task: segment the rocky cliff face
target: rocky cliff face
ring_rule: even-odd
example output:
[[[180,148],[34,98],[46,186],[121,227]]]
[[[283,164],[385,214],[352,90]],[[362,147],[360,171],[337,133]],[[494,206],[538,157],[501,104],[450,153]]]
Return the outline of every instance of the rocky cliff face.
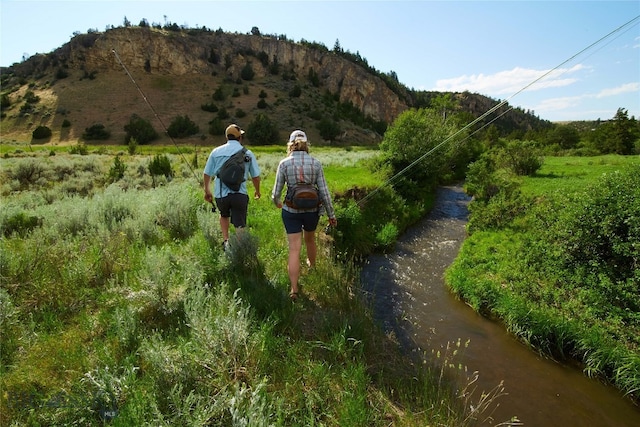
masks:
[[[263,36],[198,31],[193,34],[185,32],[170,32],[147,28],[119,28],[100,33],[79,35],[54,53],[58,60],[72,67],[98,72],[105,69],[122,70],[118,57],[128,69],[156,74],[182,75],[193,74],[210,74],[222,69],[233,80],[239,79],[243,67],[250,63],[257,79],[269,73],[268,65],[258,59],[258,54],[272,64],[275,60],[283,67],[296,74],[298,79],[305,79],[311,69],[317,75],[322,89],[338,95],[340,102],[350,102],[364,113],[376,119],[391,123],[407,106],[381,79],[359,66],[332,52],[313,48],[305,45]]]

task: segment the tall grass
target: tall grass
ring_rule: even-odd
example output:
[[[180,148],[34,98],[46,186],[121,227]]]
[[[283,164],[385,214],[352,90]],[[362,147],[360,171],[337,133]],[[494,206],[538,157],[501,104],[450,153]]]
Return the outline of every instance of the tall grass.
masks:
[[[127,166],[125,177],[108,186],[106,178],[114,156],[105,154],[11,157],[3,159],[0,256],[1,398],[0,424],[9,425],[289,425],[472,425],[478,418],[477,409],[483,405],[468,405],[469,396],[457,396],[451,382],[443,382],[437,368],[417,367],[402,354],[395,340],[382,334],[358,290],[358,269],[336,249],[336,235],[318,233],[319,257],[314,270],[305,269],[301,280],[302,298],[294,305],[287,298],[286,241],[278,210],[267,200],[279,154],[256,150],[264,165],[263,199],[250,201],[249,227],[243,233],[234,233],[229,251],[221,251],[218,218],[202,200],[202,192],[189,167],[176,167],[174,179],[153,183],[148,173],[148,155],[120,156]],[[347,216],[349,187],[368,174],[362,164],[373,153],[345,150],[338,155],[326,152],[325,164],[353,172],[344,181],[344,195],[336,194],[339,222]],[[40,179],[17,179],[24,162],[38,159]],[[389,242],[397,231],[381,222],[379,239]]]

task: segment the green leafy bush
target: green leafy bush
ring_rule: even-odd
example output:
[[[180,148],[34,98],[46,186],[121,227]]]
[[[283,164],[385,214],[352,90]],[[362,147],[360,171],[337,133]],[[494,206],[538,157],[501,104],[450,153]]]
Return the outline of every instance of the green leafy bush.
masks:
[[[31,230],[42,225],[42,219],[37,216],[28,214],[23,211],[19,211],[5,217],[5,212],[2,212],[2,216],[0,218],[0,228],[2,236],[8,237],[15,233],[20,236],[24,237]]]
[[[269,145],[278,143],[280,138],[277,124],[270,119],[266,114],[259,113],[249,125],[247,129],[247,136],[250,140],[252,144],[259,145]]]
[[[329,141],[333,141],[337,138],[341,131],[339,124],[335,121],[327,117],[321,119],[317,126],[318,129],[322,138]]]
[[[249,81],[253,79],[255,75],[255,72],[252,67],[251,63],[247,63],[243,68],[241,71],[241,78],[246,81]]]
[[[110,169],[107,178],[108,182],[115,182],[123,178],[126,170],[126,165],[121,161],[119,156],[115,156],[113,164]]]
[[[565,201],[559,201],[557,209],[560,216],[552,233],[553,240],[561,249],[565,262],[574,269],[587,271],[593,274],[605,274],[614,281],[624,281],[635,277],[640,267],[640,165],[634,165],[622,172],[616,172],[604,175],[598,183],[585,191],[570,197]]]
[[[198,133],[199,129],[198,125],[190,119],[188,115],[183,116],[179,116],[175,117],[169,126],[167,130],[168,135],[175,138],[184,138]]]
[[[155,177],[158,176],[164,176],[167,178],[173,177],[173,172],[170,159],[167,155],[163,154],[159,154],[154,156],[150,163],[148,168],[151,175]]]
[[[499,166],[507,168],[517,175],[522,176],[530,176],[535,174],[543,165],[543,159],[539,154],[539,150],[535,147],[535,143],[530,141],[509,141],[503,148],[496,151],[495,154],[497,163]]]
[[[95,124],[87,128],[85,128],[85,132],[81,135],[84,140],[106,140],[110,138],[110,133],[103,124]]]
[[[213,118],[209,123],[208,133],[214,136],[218,136],[223,135],[226,128],[225,124],[223,122],[220,118]]]
[[[128,143],[133,137],[141,145],[147,144],[153,141],[159,137],[158,133],[154,129],[150,122],[135,114],[130,117],[129,123],[124,126],[124,129],[126,133],[125,138],[125,143]]]

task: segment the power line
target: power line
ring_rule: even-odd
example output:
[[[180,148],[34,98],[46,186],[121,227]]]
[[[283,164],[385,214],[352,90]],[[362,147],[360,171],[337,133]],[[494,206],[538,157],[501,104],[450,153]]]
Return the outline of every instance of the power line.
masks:
[[[175,146],[179,154],[187,165],[197,181],[200,182],[200,179],[187,160],[184,156],[178,145],[174,139],[169,133],[167,128],[148,99],[127,68],[121,60],[116,50],[112,48],[112,52],[113,52],[117,60],[122,67],[141,95],[145,102],[153,113],[156,118],[163,128],[168,137],[169,137]]]

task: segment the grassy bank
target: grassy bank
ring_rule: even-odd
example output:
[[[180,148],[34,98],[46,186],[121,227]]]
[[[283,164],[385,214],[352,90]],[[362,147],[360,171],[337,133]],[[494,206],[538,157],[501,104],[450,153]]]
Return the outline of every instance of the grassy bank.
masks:
[[[250,203],[249,230],[232,240],[230,251],[222,252],[217,215],[203,201],[198,179],[208,152],[185,149],[176,154],[171,147],[130,155],[119,147],[92,147],[76,155],[57,147],[2,147],[2,205],[0,209],[1,325],[1,425],[225,425],[295,425],[376,426],[473,425],[493,403],[491,398],[475,403],[450,380],[465,381],[457,369],[449,370],[455,350],[429,365],[416,366],[401,353],[394,339],[381,333],[358,292],[358,273],[349,259],[389,243],[416,213],[408,204],[406,213],[390,217],[387,201],[372,200],[360,211],[352,199],[382,181],[365,167],[376,151],[354,149],[319,149],[313,153],[322,160],[337,207],[339,230],[319,235],[319,259],[315,270],[302,272],[302,300],[292,305],[287,296],[286,239],[278,211],[269,200],[275,169],[283,154],[281,148],[254,148],[263,169],[262,199]],[[169,158],[173,171],[169,176],[150,176],[149,163],[158,155]]]
[[[536,349],[554,358],[579,361],[587,375],[609,381],[635,401],[640,398],[640,277],[637,272],[640,261],[640,231],[638,227],[640,211],[640,159],[636,156],[602,156],[593,158],[575,157],[546,157],[543,167],[534,176],[522,178],[509,201],[497,196],[483,209],[472,209],[471,223],[482,216],[481,226],[476,226],[464,243],[457,259],[447,272],[447,284],[463,299],[482,314],[500,319],[510,331]],[[485,212],[493,212],[501,218],[491,221]]]

